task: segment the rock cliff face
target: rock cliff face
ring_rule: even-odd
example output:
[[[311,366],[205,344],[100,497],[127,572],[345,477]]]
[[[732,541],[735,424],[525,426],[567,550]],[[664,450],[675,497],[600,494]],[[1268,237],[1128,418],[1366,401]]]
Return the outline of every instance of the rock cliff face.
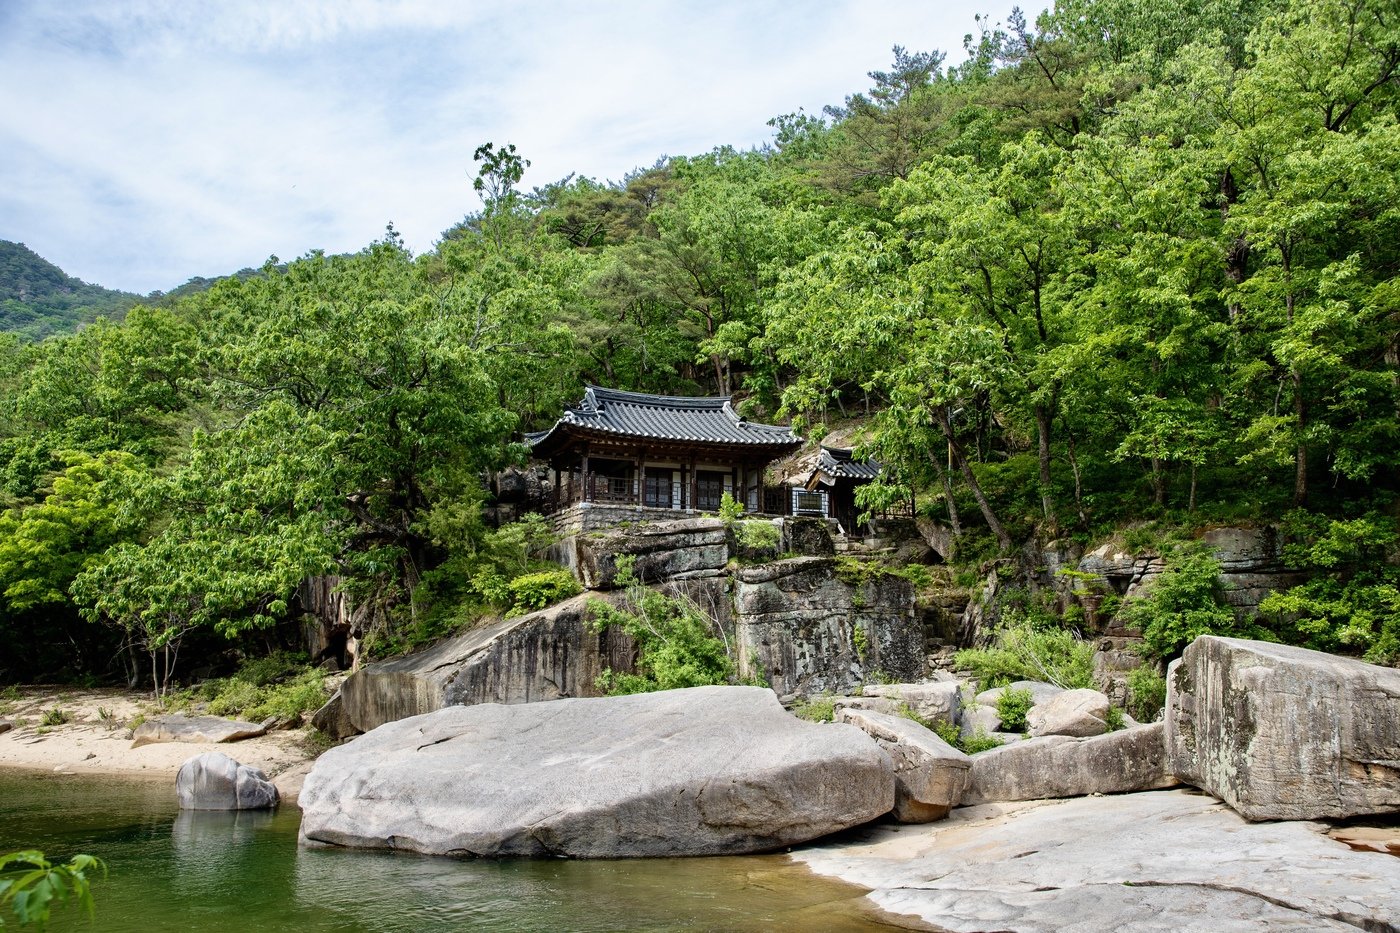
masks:
[[[849,692],[878,671],[897,680],[919,680],[924,672],[922,624],[915,615],[912,586],[902,578],[880,574],[854,584],[839,579],[834,559],[796,558],[736,571],[734,594],[736,636],[742,673],[762,673],[780,695],[791,693]]]
[[[593,683],[605,668],[632,671],[637,653],[630,636],[611,630],[593,633],[585,621],[587,594],[535,613],[475,629],[414,654],[372,664],[351,676],[341,688],[342,715],[360,731],[367,731],[381,724],[450,706],[486,703],[521,703],[562,698],[599,695]]]
[[[1305,582],[1307,576],[1285,566],[1281,559],[1277,534],[1274,528],[1223,527],[1206,531],[1201,540],[1211,547],[1221,565],[1221,584],[1226,602],[1240,611],[1254,612],[1269,593]],[[1077,565],[1078,572],[1100,576],[1120,595],[1127,597],[1140,596],[1149,583],[1164,570],[1165,562],[1160,555],[1153,553],[1135,555],[1124,553],[1110,545],[1104,545],[1082,556]]]
[[[597,695],[594,683],[603,670],[634,672],[637,650],[629,637],[614,631],[590,632],[584,616],[589,598],[616,598],[618,558],[633,555],[636,578],[669,594],[691,599],[733,646],[743,676],[764,675],[778,694],[851,690],[878,672],[899,681],[918,681],[925,672],[923,621],[915,614],[913,589],[905,579],[882,573],[863,574],[861,579],[843,580],[830,556],[797,558],[736,570],[730,569],[730,542],[724,524],[715,518],[634,524],[576,534],[557,545],[554,556],[572,568],[585,587],[593,591],[544,611],[474,629],[417,654],[369,665],[345,682],[337,705],[322,718],[354,731],[367,731],[383,723],[455,705],[508,704]],[[798,535],[810,550],[830,554],[830,537],[824,522],[807,522]]]

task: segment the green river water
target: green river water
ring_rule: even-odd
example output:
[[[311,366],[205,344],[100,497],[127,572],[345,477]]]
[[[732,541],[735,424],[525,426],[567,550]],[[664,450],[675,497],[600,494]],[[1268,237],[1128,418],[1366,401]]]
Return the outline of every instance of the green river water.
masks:
[[[405,854],[299,848],[297,842],[299,810],[285,806],[276,812],[210,813],[179,812],[175,804],[173,783],[0,770],[0,853],[35,847],[58,859],[81,851],[104,858],[111,874],[94,884],[97,918],[89,923],[70,907],[58,909],[49,930],[156,931],[426,931],[430,930],[569,931],[831,931],[886,930],[856,888],[818,877],[780,855],[672,860],[582,861],[464,861]]]

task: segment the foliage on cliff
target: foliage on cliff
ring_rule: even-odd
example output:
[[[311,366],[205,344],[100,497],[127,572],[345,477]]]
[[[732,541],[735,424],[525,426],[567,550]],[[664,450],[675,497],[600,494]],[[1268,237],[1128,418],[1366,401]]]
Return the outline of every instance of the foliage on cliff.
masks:
[[[870,87],[822,113],[777,116],[770,146],[665,159],[611,184],[574,176],[524,191],[528,161],[510,145],[478,148],[474,184],[487,200],[424,256],[410,256],[393,231],[353,256],[309,255],[38,343],[0,337],[0,584],[0,677],[101,675],[112,657],[159,668],[182,643],[244,643],[295,615],[294,588],[308,574],[334,573],[388,638],[456,612],[491,584],[480,475],[521,457],[520,431],[547,425],[587,382],[673,394],[735,392],[745,415],[792,420],[818,434],[829,419],[869,412],[888,487],[951,527],[964,560],[1008,552],[1032,535],[1089,537],[1127,519],[1270,519],[1302,505],[1328,523],[1373,519],[1393,536],[1400,459],[1400,23],[1380,0],[1061,0],[1038,19],[981,20],[961,63],[901,47]],[[1366,545],[1316,565],[1330,580],[1274,605],[1278,636],[1381,656],[1393,653],[1397,608],[1386,547]]]

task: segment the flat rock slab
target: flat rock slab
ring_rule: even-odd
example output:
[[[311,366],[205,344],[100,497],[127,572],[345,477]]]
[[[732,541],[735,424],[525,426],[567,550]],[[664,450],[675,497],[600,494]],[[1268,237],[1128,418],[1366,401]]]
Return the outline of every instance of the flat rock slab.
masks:
[[[1169,668],[1166,722],[1169,766],[1181,780],[1210,792],[1252,820],[1339,818],[1400,811],[1400,671],[1296,647],[1239,639],[1204,636],[1197,638]]]
[[[771,690],[748,687],[702,687],[620,697],[564,700],[531,704],[454,707],[386,724],[321,756],[303,785],[301,836],[307,842],[463,856],[663,857],[758,852],[804,841],[872,820],[894,807],[895,781],[892,760],[862,731],[847,725],[805,723],[786,713]]]
[[[265,725],[232,720],[211,716],[188,717],[179,714],[147,721],[133,729],[132,749],[149,744],[169,742],[205,743],[227,743],[264,735],[267,731]]]
[[[971,756],[971,777],[962,802],[969,804],[997,801],[1019,801],[1150,790],[1174,786],[1179,783],[1168,771],[1163,724],[1158,723],[1087,738],[1049,736],[1020,741]]]
[[[926,826],[866,829],[858,837],[793,853],[816,871],[871,888],[870,897],[886,912],[916,915],[939,929],[958,931],[1159,931],[1366,930],[1395,931],[1400,917],[1400,858],[1355,850],[1323,835],[1319,823],[1249,823],[1208,795],[1178,790],[1049,802],[969,807],[954,811],[948,820]]]

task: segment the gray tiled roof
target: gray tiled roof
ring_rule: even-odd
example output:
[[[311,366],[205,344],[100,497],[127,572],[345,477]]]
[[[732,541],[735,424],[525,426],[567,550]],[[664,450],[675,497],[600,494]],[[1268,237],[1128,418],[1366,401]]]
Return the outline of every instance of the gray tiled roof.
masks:
[[[878,477],[882,469],[882,465],[871,457],[861,460],[855,459],[851,449],[837,448],[830,448],[823,446],[816,469],[833,477],[872,480]]]
[[[790,428],[745,421],[732,409],[729,396],[696,398],[654,395],[587,386],[585,396],[578,406],[567,409],[553,428],[548,431],[525,435],[528,443],[537,447],[553,434],[570,427],[621,436],[691,443],[795,448],[803,442]]]

